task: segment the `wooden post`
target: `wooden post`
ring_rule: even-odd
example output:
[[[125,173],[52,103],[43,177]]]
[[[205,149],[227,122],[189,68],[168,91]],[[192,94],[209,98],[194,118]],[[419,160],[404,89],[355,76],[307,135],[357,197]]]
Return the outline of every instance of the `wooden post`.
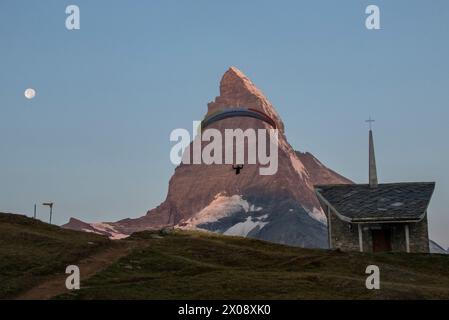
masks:
[[[407,224],[405,224],[405,234],[406,248],[406,252],[409,253],[410,253],[410,247],[409,230],[409,225]]]
[[[359,244],[360,252],[363,252],[363,240],[362,229],[362,225],[360,224],[358,224],[358,228],[359,240]]]

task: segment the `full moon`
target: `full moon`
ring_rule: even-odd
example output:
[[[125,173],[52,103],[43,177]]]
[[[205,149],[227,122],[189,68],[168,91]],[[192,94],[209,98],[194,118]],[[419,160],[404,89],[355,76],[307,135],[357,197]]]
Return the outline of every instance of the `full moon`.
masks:
[[[27,99],[33,99],[35,97],[36,93],[35,89],[29,88],[25,90],[24,95]]]

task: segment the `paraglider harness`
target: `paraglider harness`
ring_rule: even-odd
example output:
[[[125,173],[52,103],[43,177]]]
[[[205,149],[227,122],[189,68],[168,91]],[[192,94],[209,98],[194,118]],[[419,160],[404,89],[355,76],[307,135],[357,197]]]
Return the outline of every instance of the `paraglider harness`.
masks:
[[[215,122],[229,118],[236,117],[249,117],[261,120],[267,123],[276,129],[276,124],[274,120],[266,114],[258,110],[250,108],[239,107],[237,108],[232,108],[218,111],[206,117],[201,123],[201,130],[203,130],[210,125]],[[232,166],[232,169],[235,170],[236,175],[240,174],[240,172],[243,168],[243,164],[237,164]]]

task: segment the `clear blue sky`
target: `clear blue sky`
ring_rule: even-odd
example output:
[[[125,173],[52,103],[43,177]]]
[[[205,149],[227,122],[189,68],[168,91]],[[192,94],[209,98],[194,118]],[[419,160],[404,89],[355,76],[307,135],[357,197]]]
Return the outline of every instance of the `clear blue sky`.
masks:
[[[364,120],[370,115],[376,119],[374,128],[379,177],[382,182],[411,181],[437,181],[437,188],[429,211],[431,236],[445,246],[449,246],[449,169],[449,0],[343,1],[216,1],[206,0],[172,1],[51,0],[39,1],[2,0],[0,4],[0,210],[31,214],[34,203],[55,200],[55,222],[62,225],[71,215],[88,221],[113,220],[141,215],[164,200],[174,167],[169,160],[171,130],[178,127],[190,128],[192,121],[201,119],[206,110],[206,104],[218,94],[218,84],[222,74],[231,65],[237,66],[259,86],[273,103],[284,120],[289,141],[298,150],[311,152],[330,167],[357,182],[367,182],[367,127]],[[65,7],[76,3],[81,9],[81,31],[68,31],[65,27]],[[368,31],[364,25],[367,4],[377,4],[381,10],[381,31]],[[22,94],[27,87],[36,88],[37,97],[27,101]],[[47,209],[38,207],[39,218],[47,219]]]

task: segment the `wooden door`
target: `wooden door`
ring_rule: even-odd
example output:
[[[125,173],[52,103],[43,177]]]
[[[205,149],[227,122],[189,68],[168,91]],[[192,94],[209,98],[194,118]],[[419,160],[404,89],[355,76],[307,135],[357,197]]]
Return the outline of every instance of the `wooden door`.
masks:
[[[387,252],[391,251],[391,233],[389,229],[381,229],[379,230],[372,230],[373,252]]]

